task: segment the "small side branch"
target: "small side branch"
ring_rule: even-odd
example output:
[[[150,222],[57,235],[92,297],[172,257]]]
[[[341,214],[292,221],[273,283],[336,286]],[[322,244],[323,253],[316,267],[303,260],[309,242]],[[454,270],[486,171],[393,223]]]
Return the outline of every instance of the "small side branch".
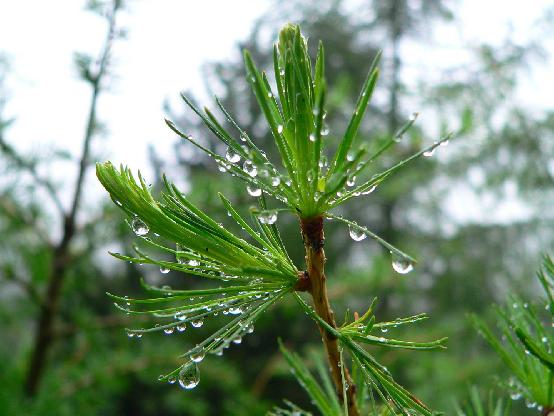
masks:
[[[57,209],[61,215],[65,215],[64,207],[54,186],[50,181],[40,176],[36,169],[35,165],[26,160],[15,151],[5,140],[0,130],[0,150],[8,156],[17,166],[19,168],[28,172],[34,180],[36,184],[43,188],[52,200]]]

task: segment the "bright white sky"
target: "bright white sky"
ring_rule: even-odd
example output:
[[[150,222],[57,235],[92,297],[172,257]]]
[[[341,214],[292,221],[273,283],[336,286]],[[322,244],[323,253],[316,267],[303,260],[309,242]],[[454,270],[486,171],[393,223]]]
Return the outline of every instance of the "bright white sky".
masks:
[[[149,171],[146,148],[152,142],[162,156],[170,158],[175,137],[164,124],[162,105],[164,99],[176,97],[181,90],[203,91],[200,69],[204,61],[228,58],[236,53],[235,43],[249,34],[254,19],[269,8],[269,0],[201,1],[155,0],[135,0],[121,17],[121,22],[128,32],[128,39],[118,42],[115,51],[114,71],[117,77],[113,80],[111,92],[102,97],[99,107],[99,117],[109,128],[108,138],[99,140],[103,158]],[[48,149],[53,142],[75,155],[79,155],[90,95],[88,87],[77,77],[72,58],[74,51],[97,53],[104,38],[104,21],[83,10],[84,1],[68,0],[46,1],[32,0],[0,1],[0,50],[10,57],[12,70],[8,79],[9,98],[7,114],[18,119],[5,137],[22,150]],[[446,42],[475,41],[500,41],[507,32],[507,24],[511,21],[516,33],[525,34],[549,1],[466,0],[462,2],[460,21],[456,27],[445,28],[440,32]],[[544,81],[554,90],[553,82],[546,67],[529,80],[529,92],[539,86],[545,92]],[[549,94],[541,94],[544,98],[540,105],[551,105]],[[97,186],[90,177],[91,192]],[[529,94],[528,99],[536,103],[537,97]]]

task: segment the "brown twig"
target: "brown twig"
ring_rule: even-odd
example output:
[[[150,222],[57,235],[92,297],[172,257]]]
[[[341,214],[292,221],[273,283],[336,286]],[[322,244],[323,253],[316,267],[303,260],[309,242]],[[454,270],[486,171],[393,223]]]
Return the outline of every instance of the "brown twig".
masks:
[[[13,220],[20,222],[28,228],[33,230],[34,234],[40,238],[42,242],[48,246],[53,246],[48,235],[46,232],[35,219],[28,215],[28,212],[19,208],[13,201],[3,196],[0,196],[0,210],[8,217]]]
[[[324,271],[325,255],[323,248],[324,244],[323,216],[308,218],[301,218],[301,229],[305,248],[306,258],[307,274],[310,281],[309,291],[312,296],[315,312],[332,327],[336,328],[334,314],[330,305],[327,293],[326,278]],[[337,339],[323,327],[319,326],[320,331],[325,348],[333,382],[340,401],[344,403],[343,386],[343,380],[340,356]],[[355,398],[355,386],[347,368],[343,368],[344,378],[348,386],[346,390],[349,416],[359,416]]]

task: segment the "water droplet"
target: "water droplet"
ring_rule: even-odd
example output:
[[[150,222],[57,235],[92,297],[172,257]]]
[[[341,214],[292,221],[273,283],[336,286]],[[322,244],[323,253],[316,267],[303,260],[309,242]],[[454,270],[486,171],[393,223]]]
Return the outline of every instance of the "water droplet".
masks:
[[[348,152],[346,157],[347,161],[353,161],[355,158],[355,154],[352,152]]]
[[[514,392],[510,394],[510,398],[513,400],[518,400],[522,397],[521,393],[517,392]]]
[[[314,134],[310,134],[309,136],[309,140],[312,142],[315,142],[316,140],[316,136]]]
[[[352,176],[348,178],[346,183],[348,187],[353,187],[355,184],[356,180],[356,176]]]
[[[184,323],[177,325],[176,328],[178,332],[184,332],[186,329],[186,324]]]
[[[285,70],[284,69],[280,69],[279,74],[282,76],[286,75],[285,74]]]
[[[329,133],[329,128],[326,126],[324,126],[321,131],[321,136],[327,136]]]
[[[386,327],[382,327],[381,330],[381,332],[385,333],[388,332],[388,328]]]
[[[174,377],[169,377],[167,381],[168,381],[169,384],[174,384],[176,382],[176,378]]]
[[[203,326],[204,322],[202,318],[201,318],[191,321],[191,325],[195,328],[198,328]]]
[[[376,189],[377,185],[375,185],[373,186],[367,190],[363,192],[360,193],[363,195],[367,195],[371,193]]]
[[[271,185],[275,187],[279,186],[281,182],[281,180],[279,176],[273,176],[271,180]]]
[[[447,146],[448,146],[449,142],[449,140],[442,140],[444,141],[440,142],[440,146],[444,147]]]
[[[277,127],[277,131],[280,135],[283,131],[283,127],[282,125],[278,125]]]
[[[241,307],[230,307],[228,312],[230,313],[228,314],[236,315],[241,314],[243,311]]]
[[[351,238],[355,241],[360,241],[364,240],[367,236],[364,231],[357,228],[358,227],[349,226],[349,234]]]
[[[200,262],[198,260],[192,259],[188,261],[188,265],[191,266],[195,267],[200,265]]]
[[[541,340],[543,343],[547,343],[548,342],[548,338],[545,336],[544,335],[541,339]]]
[[[272,98],[273,96],[272,92],[268,92],[267,94],[268,98]]]
[[[423,156],[428,157],[434,156],[433,155],[435,151],[435,148],[432,148],[428,150],[423,153]]]
[[[277,215],[277,211],[265,211],[260,214],[259,215],[259,219],[260,223],[270,225],[275,223],[277,219],[278,213]]]
[[[180,371],[178,376],[179,384],[182,388],[187,389],[192,389],[198,385],[200,380],[200,374],[199,369],[197,363],[193,362],[189,362],[182,367]]]
[[[528,400],[525,403],[526,407],[531,409],[536,407],[538,405],[535,402]]]
[[[160,271],[162,274],[166,274],[169,273],[170,269],[168,267],[162,266],[160,267]]]
[[[232,163],[236,163],[239,162],[241,158],[240,155],[231,148],[228,148],[225,156],[228,161]]]
[[[261,196],[262,192],[260,188],[256,188],[249,186],[248,184],[247,189],[248,194],[254,197],[256,197]]]
[[[173,333],[175,328],[173,327],[168,327],[163,330],[165,334],[169,334],[168,335]]]
[[[197,348],[197,349],[193,351],[190,355],[190,359],[194,362],[197,363],[201,362],[204,358],[205,356],[205,352],[203,348]]]
[[[246,160],[243,165],[243,169],[249,176],[253,177],[257,176],[258,171],[256,165],[253,164],[250,160]]]
[[[415,121],[419,115],[419,112],[413,112],[410,117],[410,121]]]
[[[131,225],[134,232],[137,236],[141,236],[145,235],[149,232],[149,228],[140,218],[136,217],[132,220]]]
[[[234,339],[231,341],[235,344],[241,344],[242,340],[242,337],[239,336]]]
[[[394,270],[398,273],[402,274],[406,274],[413,270],[414,266],[412,262],[409,260],[405,258],[391,252],[392,258],[392,266]]]

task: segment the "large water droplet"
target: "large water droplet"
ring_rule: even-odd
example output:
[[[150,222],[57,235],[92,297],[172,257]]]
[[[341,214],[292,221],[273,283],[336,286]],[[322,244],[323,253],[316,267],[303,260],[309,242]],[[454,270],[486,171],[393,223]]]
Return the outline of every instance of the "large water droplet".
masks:
[[[408,259],[400,256],[391,252],[392,258],[392,266],[394,270],[398,273],[402,274],[406,274],[413,270],[414,266],[412,262]]]
[[[179,384],[182,388],[187,389],[192,389],[198,385],[200,380],[200,374],[199,369],[197,363],[193,362],[189,362],[182,367],[179,373],[178,378]]]
[[[136,217],[132,220],[131,225],[134,232],[137,236],[141,236],[145,235],[149,232],[149,228],[140,218]]]
[[[262,192],[260,188],[251,187],[249,184],[247,187],[247,190],[248,194],[254,197],[256,197],[261,196]]]
[[[321,131],[321,136],[327,136],[329,133],[329,128],[326,126],[324,126]]]
[[[249,176],[253,177],[257,176],[258,171],[256,165],[253,164],[250,160],[246,160],[243,165],[243,169]]]
[[[349,226],[349,234],[351,238],[355,241],[360,241],[364,240],[367,236],[364,231],[357,228],[358,227]]]
[[[261,213],[260,213],[258,218],[259,218],[260,223],[270,225],[275,223],[277,219],[277,211],[265,211]]]
[[[170,269],[168,267],[162,266],[160,267],[160,271],[162,274],[166,274],[169,273]]]
[[[428,157],[434,156],[433,155],[435,151],[435,148],[432,148],[428,150],[423,153],[423,156]]]
[[[277,131],[280,135],[283,131],[283,127],[282,125],[278,125],[277,127]]]
[[[228,148],[225,156],[228,161],[232,163],[236,163],[239,162],[241,158],[240,155],[231,148]]]
[[[281,182],[281,180],[279,176],[273,176],[271,180],[271,185],[275,187],[279,186]]]
[[[165,328],[164,331],[165,334],[169,334],[168,335],[173,333],[175,328],[173,327],[167,327],[169,328]]]

